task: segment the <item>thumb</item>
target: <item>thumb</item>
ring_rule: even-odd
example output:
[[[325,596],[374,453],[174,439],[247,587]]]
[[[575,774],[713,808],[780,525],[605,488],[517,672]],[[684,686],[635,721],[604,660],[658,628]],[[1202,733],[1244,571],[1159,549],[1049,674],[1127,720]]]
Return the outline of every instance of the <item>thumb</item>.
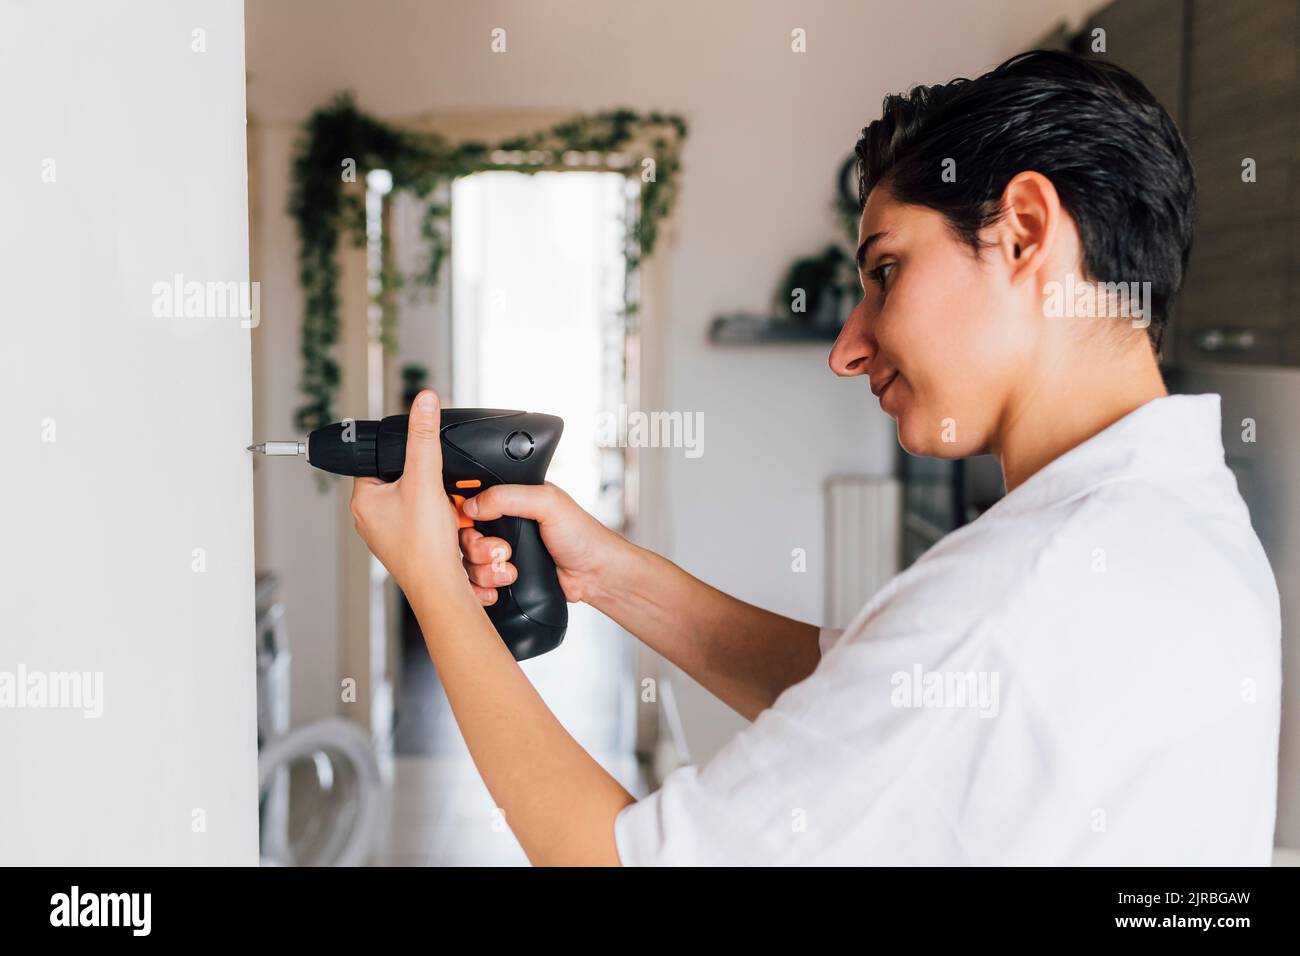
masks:
[[[442,459],[440,437],[440,405],[438,397],[434,391],[427,389],[417,395],[409,413],[403,477],[410,475],[419,484],[430,483],[442,486]]]
[[[465,501],[462,509],[466,515],[476,520],[490,520],[507,515],[531,519],[542,522],[554,516],[558,489],[549,484],[537,485],[503,484],[490,487]]]

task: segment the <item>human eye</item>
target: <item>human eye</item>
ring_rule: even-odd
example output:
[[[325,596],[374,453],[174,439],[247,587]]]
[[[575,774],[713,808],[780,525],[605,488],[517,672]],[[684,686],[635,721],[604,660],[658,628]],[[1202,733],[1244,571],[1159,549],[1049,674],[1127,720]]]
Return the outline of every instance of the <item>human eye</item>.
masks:
[[[887,261],[879,264],[873,269],[869,271],[868,275],[882,292],[887,290],[888,280],[897,263],[893,261]]]

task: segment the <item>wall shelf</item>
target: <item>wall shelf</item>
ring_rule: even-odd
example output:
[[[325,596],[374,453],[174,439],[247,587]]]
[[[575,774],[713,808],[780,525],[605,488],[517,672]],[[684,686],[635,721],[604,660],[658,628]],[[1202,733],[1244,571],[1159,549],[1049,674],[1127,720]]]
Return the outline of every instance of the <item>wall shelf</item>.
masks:
[[[708,333],[708,340],[715,344],[775,344],[830,343],[837,337],[840,328],[798,324],[787,318],[748,314],[735,314],[716,317],[711,324]]]

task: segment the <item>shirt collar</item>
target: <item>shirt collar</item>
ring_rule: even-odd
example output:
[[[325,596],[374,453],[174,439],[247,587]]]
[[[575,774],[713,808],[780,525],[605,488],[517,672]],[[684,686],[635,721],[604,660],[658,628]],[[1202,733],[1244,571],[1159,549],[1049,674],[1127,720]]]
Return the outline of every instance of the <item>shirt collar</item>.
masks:
[[[1212,393],[1191,395],[1169,395],[1150,400],[1079,445],[1050,462],[990,508],[986,514],[1011,514],[1057,504],[1116,479],[1139,476],[1184,475],[1225,467],[1222,441],[1220,395]]]

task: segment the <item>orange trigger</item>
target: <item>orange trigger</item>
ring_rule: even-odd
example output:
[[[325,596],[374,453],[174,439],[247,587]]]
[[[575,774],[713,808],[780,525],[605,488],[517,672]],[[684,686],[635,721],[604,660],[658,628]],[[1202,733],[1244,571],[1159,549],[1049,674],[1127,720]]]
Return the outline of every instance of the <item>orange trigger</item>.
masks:
[[[452,494],[448,496],[457,512],[458,522],[458,529],[473,528],[473,521],[463,513],[462,507],[466,499],[464,496]]]

